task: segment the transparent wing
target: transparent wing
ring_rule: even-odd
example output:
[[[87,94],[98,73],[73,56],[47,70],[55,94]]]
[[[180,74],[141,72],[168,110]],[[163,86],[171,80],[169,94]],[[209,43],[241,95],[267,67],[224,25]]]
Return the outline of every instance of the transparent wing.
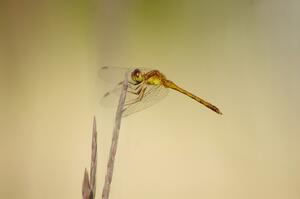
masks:
[[[108,91],[103,95],[101,99],[100,104],[105,107],[116,107],[118,105],[118,101],[122,90],[123,81],[120,82],[116,84],[114,88],[109,91]]]
[[[125,105],[126,112],[131,113],[129,112],[133,113],[146,108],[153,105],[165,97],[168,93],[168,89],[163,86],[157,86],[145,85],[144,88],[146,88],[142,98],[138,100],[139,96],[133,92],[136,92],[136,88],[128,88],[126,96]],[[119,82],[115,88],[109,91],[104,94],[101,100],[101,105],[107,107],[116,107],[118,104],[119,98],[122,91],[123,84],[123,80],[122,82]],[[135,110],[137,111],[132,111]]]
[[[124,76],[126,72],[127,72],[129,76],[132,69],[123,67],[118,67],[102,66],[98,71],[98,75],[100,79],[106,81],[104,82],[116,85],[117,84],[124,79]],[[129,81],[129,77],[128,75],[128,79]]]
[[[145,109],[157,103],[165,97],[168,93],[168,89],[161,85],[142,85],[142,87],[146,90],[140,100],[137,95],[129,92],[128,93],[126,97],[125,105],[123,113],[123,117],[125,117],[132,114]]]
[[[102,106],[107,107],[116,107],[118,104],[119,97],[121,93],[123,80],[126,72],[127,74],[128,81],[132,80],[131,79],[130,75],[134,68],[130,68],[111,66],[102,66],[98,71],[98,77],[102,80],[104,80],[104,82],[99,82],[100,89],[105,93],[102,97],[100,103]]]
[[[101,100],[101,105],[111,107],[117,106],[117,105],[121,91],[125,73],[127,72],[129,82],[129,86],[128,91],[126,97],[124,110],[123,117],[125,117],[134,113],[140,111],[149,107],[155,104],[164,98],[168,94],[168,89],[161,85],[145,85],[147,84],[133,85],[133,82],[131,78],[131,72],[137,68],[141,70],[142,72],[146,73],[152,70],[151,69],[142,67],[129,68],[105,66],[100,68],[98,74],[100,78],[107,82],[114,83],[115,87],[111,90],[105,93]],[[139,94],[138,91],[143,89],[143,92]]]
[[[136,67],[128,68],[124,67],[108,66],[102,66],[98,71],[98,75],[100,78],[101,79],[109,83],[116,84],[120,83],[119,82],[124,80],[124,76],[127,71],[128,79],[129,81],[133,81],[131,79],[131,72],[138,68],[143,72],[149,72],[151,69],[146,68],[142,67]]]

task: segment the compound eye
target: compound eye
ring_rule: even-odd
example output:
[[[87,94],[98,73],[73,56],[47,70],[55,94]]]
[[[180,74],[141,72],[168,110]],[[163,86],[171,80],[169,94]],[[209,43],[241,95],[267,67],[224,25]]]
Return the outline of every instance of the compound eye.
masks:
[[[132,73],[131,75],[133,80],[137,82],[141,82],[142,80],[142,73],[139,69],[135,69]]]
[[[133,75],[137,77],[140,76],[141,71],[139,69],[135,69],[133,72]]]

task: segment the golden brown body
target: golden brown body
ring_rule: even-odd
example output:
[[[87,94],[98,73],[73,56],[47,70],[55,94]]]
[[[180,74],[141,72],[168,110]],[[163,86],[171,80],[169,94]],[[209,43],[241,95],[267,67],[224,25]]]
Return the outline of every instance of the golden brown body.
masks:
[[[172,89],[180,92],[188,96],[193,99],[202,104],[208,108],[219,114],[222,114],[220,110],[215,106],[210,103],[191,93],[178,86],[174,83],[166,78],[162,73],[157,70],[153,70],[146,73],[139,73],[139,78],[143,83],[151,85],[162,85],[167,88],[171,88]],[[133,78],[135,75],[136,74],[132,74]]]

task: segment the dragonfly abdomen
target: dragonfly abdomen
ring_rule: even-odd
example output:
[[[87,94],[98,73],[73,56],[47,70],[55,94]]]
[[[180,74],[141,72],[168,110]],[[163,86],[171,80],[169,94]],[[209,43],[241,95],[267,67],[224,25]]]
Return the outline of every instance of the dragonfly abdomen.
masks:
[[[208,108],[219,114],[222,114],[220,110],[215,106],[208,102],[193,94],[188,91],[187,91],[176,85],[176,84],[169,80],[164,80],[163,83],[164,86],[180,92],[191,98],[204,105]]]

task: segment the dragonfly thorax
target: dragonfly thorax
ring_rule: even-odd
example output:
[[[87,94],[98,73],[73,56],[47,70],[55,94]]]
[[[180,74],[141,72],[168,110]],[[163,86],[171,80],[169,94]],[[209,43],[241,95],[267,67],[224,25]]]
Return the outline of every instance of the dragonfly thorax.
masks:
[[[157,70],[153,70],[149,72],[144,75],[145,76],[144,78],[146,83],[152,85],[162,85],[164,80],[166,79],[164,75]]]

